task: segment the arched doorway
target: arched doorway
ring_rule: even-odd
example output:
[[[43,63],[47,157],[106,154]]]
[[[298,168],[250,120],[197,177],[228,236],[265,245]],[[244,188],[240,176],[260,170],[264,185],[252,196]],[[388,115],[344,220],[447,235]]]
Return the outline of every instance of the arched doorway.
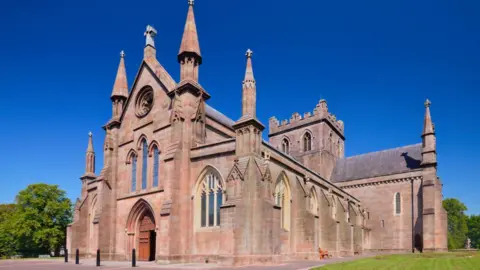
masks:
[[[127,242],[127,250],[134,248],[137,250],[137,259],[140,261],[150,261],[155,260],[156,248],[156,225],[153,210],[145,200],[141,199],[133,206],[128,219],[127,224],[129,239]]]

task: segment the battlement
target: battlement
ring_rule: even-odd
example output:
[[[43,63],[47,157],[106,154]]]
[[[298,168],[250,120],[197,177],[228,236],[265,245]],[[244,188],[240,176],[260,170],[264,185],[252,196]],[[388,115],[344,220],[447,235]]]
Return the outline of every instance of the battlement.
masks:
[[[344,134],[344,124],[342,120],[337,120],[335,115],[328,112],[328,108],[326,100],[321,99],[314,109],[313,113],[309,112],[305,112],[303,116],[297,112],[293,113],[289,120],[286,119],[279,122],[279,120],[274,116],[269,119],[269,135],[271,135],[289,130],[303,125],[307,125],[316,122],[324,121],[329,123],[343,138]]]

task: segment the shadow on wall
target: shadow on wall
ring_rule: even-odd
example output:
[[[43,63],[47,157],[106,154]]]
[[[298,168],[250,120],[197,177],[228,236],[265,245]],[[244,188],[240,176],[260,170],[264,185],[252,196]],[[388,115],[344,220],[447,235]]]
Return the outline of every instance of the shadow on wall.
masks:
[[[400,155],[403,156],[405,160],[407,168],[412,169],[420,168],[421,162],[420,160],[415,159],[408,155],[408,152],[405,152]]]

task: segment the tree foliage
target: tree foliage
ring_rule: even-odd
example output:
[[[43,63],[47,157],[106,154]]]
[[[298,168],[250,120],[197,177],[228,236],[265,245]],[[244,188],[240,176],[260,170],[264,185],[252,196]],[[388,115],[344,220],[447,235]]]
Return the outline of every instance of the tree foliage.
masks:
[[[0,251],[3,256],[18,252],[24,255],[33,255],[49,253],[49,251],[58,249],[64,243],[66,227],[71,221],[72,213],[71,203],[64,191],[59,189],[57,185],[39,184],[33,184],[18,193],[16,197],[16,203],[12,211],[5,215],[0,214],[0,248],[9,249]]]
[[[470,238],[471,242],[471,247],[474,248],[480,249],[480,215],[473,215],[468,218],[468,238]]]
[[[467,223],[468,217],[464,212],[467,210],[467,207],[461,202],[457,199],[453,198],[448,198],[443,201],[443,208],[447,211],[448,215],[448,249],[459,249],[464,248],[467,237],[468,229]]]

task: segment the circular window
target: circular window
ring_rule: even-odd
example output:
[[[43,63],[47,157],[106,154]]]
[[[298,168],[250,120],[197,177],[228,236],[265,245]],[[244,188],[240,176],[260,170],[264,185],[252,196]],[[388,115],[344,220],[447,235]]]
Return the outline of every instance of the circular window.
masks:
[[[154,97],[153,89],[149,87],[148,88],[142,89],[138,95],[136,101],[136,114],[138,117],[142,117],[148,114],[152,108],[153,107]]]

